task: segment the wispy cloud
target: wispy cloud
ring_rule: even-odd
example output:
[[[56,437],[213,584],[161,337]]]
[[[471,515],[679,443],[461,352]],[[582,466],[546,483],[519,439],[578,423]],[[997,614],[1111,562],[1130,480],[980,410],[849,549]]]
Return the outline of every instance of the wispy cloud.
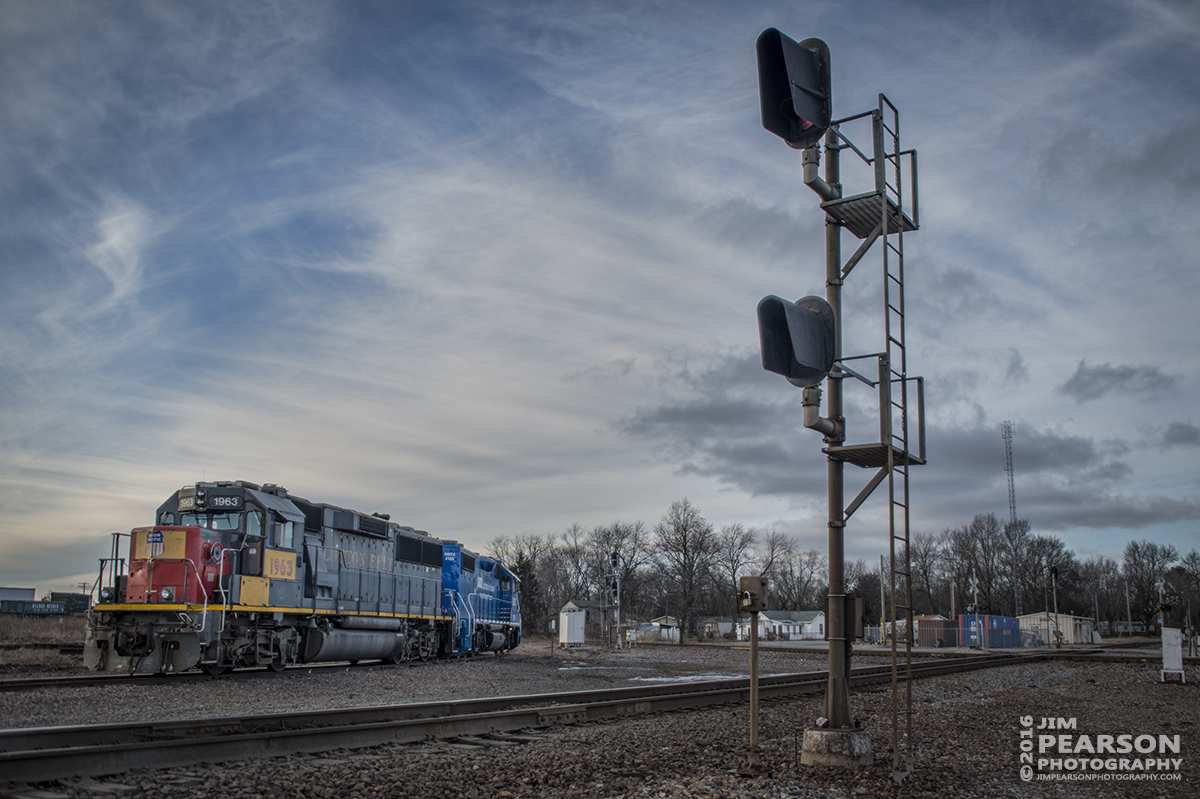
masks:
[[[905,144],[921,151],[921,232],[905,238],[910,373],[926,375],[930,464],[914,474],[916,525],[933,531],[1005,505],[1001,419],[1017,420],[1018,507],[1042,530],[1093,531],[1106,521],[1133,531],[1193,518],[1198,435],[1187,399],[1200,389],[1200,329],[1193,323],[1200,225],[1187,146],[1195,131],[1196,12],[1185,4],[1104,2],[1075,6],[914,7],[885,27],[837,2],[811,2],[798,28],[788,4],[603,4],[577,9],[537,3],[380,4],[361,6],[11,4],[0,23],[0,113],[7,134],[0,152],[0,449],[0,505],[5,511],[1,584],[54,577],[53,559],[31,553],[44,529],[71,545],[138,522],[170,491],[202,477],[280,482],[311,497],[382,512],[479,547],[496,534],[658,515],[685,494],[713,520],[822,531],[825,463],[818,435],[800,427],[799,392],[759,367],[754,306],[766,293],[792,297],[824,292],[824,216],[800,179],[800,156],[759,127],[753,41],[767,25],[824,38],[834,51],[835,113],[869,111],[881,90],[902,107]],[[846,353],[880,349],[884,283],[873,254],[845,285]],[[876,428],[873,391],[848,392],[847,422],[854,434]],[[843,154],[846,190],[861,191],[865,172]],[[869,503],[855,517],[864,531],[880,527],[879,507]],[[1122,397],[1154,400],[1154,420],[1134,412]],[[94,552],[58,572],[84,572]],[[869,475],[850,469],[854,491]]]
[[[1078,404],[1102,398],[1114,392],[1126,392],[1151,398],[1160,397],[1174,390],[1180,384],[1177,376],[1162,371],[1159,367],[1150,365],[1129,365],[1113,366],[1108,363],[1090,367],[1085,360],[1080,361],[1074,374],[1058,388],[1059,393],[1073,398]]]

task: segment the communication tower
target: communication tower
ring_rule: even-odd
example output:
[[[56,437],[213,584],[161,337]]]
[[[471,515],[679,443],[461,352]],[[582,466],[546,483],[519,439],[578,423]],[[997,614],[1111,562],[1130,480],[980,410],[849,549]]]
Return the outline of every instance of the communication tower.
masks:
[[[1010,524],[1015,524],[1017,518],[1016,511],[1014,472],[1012,449],[1013,435],[1013,425],[1011,421],[1003,421],[1002,426],[1002,437],[1005,442],[1005,464],[1004,468],[1007,474],[1008,482],[1008,493],[1010,517]],[[1014,579],[1014,602],[1015,616],[1020,617],[1022,613],[1022,608],[1019,581]],[[1017,572],[1018,552],[1013,551],[1013,560],[1014,578]]]
[[[1002,426],[1002,436],[1005,442],[1005,469],[1008,479],[1008,493],[1010,517],[1010,523],[1016,523],[1016,509],[1014,473],[1012,450],[1013,434],[1013,426],[1011,421],[1003,421]]]

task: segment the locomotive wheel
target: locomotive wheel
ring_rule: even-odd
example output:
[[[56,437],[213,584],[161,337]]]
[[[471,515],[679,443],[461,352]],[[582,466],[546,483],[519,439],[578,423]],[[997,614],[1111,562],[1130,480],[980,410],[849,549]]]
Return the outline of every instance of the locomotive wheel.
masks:
[[[209,664],[202,664],[203,671],[212,676],[219,676],[225,673],[229,670],[229,666],[227,664],[215,663]]]
[[[278,654],[269,664],[269,668],[276,673],[282,673],[286,668],[286,664]]]

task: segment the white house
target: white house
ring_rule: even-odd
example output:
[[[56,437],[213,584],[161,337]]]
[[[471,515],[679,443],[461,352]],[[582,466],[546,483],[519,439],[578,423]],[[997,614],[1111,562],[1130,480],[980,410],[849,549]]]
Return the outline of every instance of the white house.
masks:
[[[678,643],[680,632],[679,620],[671,616],[660,616],[647,623],[643,623],[637,626],[636,639],[639,643],[643,642],[666,641]]]
[[[759,612],[759,627],[758,636],[760,640],[795,640],[822,639],[826,636],[825,615],[823,611],[787,611],[770,610]],[[749,640],[751,617],[747,615],[737,619],[737,636],[739,640]]]
[[[735,624],[735,620],[729,617],[712,616],[703,618],[701,622],[702,637],[706,639],[719,639],[728,638],[732,636]]]

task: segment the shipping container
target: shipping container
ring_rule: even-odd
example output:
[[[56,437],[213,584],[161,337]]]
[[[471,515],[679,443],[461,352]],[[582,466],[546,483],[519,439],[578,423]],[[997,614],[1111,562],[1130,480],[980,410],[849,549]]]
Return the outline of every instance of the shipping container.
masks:
[[[962,646],[996,648],[1015,647],[1019,645],[1019,625],[1016,618],[985,614],[968,614],[959,616],[959,625]]]

